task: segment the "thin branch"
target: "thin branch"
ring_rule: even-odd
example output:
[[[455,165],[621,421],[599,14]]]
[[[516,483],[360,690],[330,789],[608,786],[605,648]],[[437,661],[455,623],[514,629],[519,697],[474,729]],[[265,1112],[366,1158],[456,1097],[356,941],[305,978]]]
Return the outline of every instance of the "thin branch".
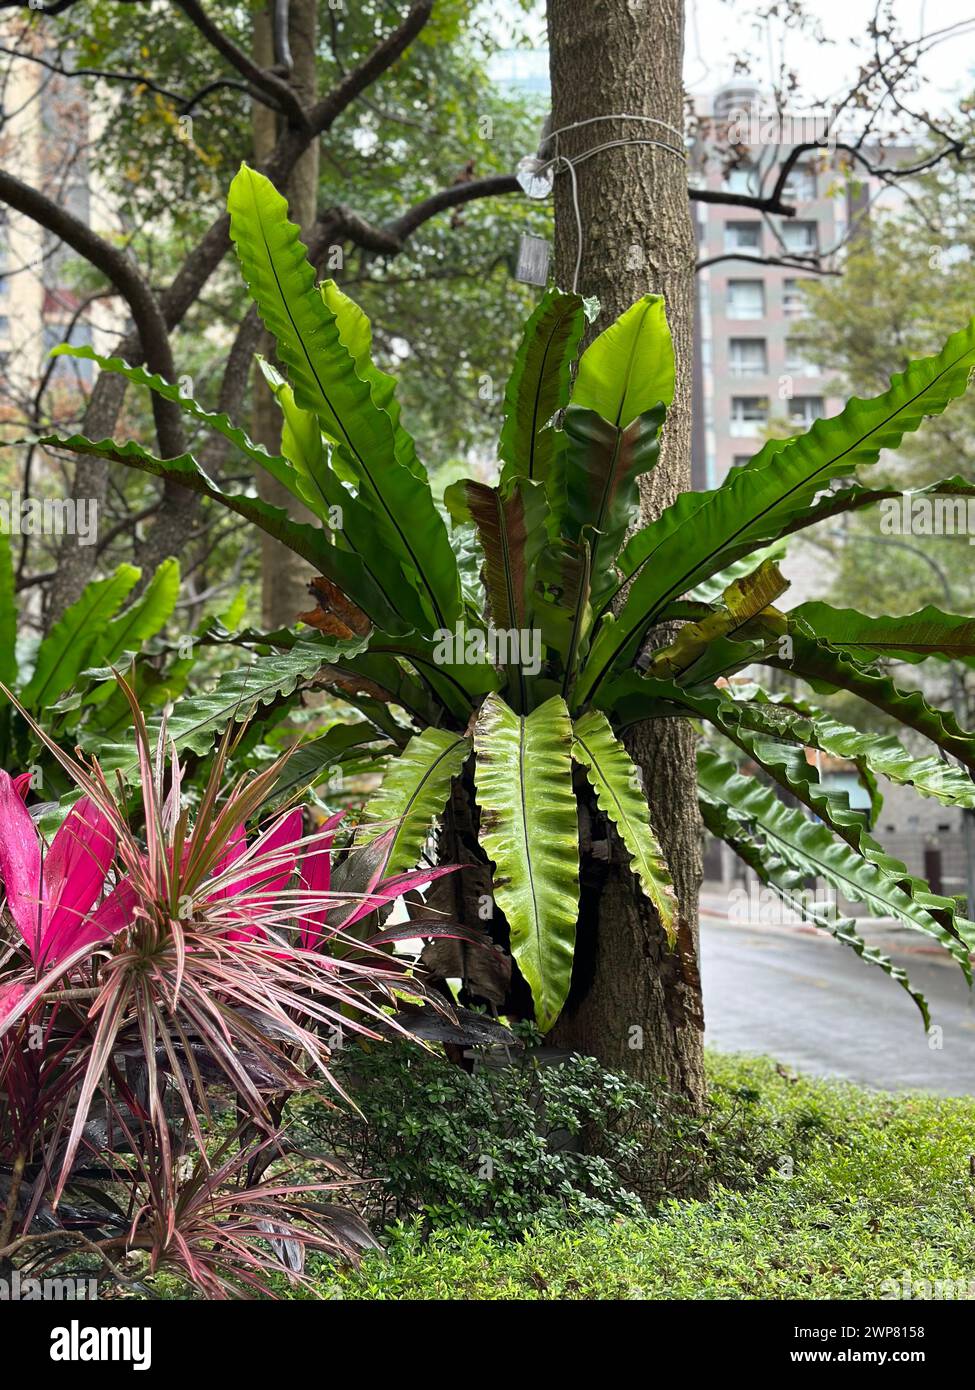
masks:
[[[272,24],[274,56],[276,64],[289,74],[294,66],[290,47],[289,26],[289,0],[273,0],[273,9]]]
[[[294,89],[285,79],[262,67],[226,35],[205,11],[198,0],[174,0],[174,4],[182,11],[212,47],[242,75],[248,83],[271,99],[299,130],[309,126],[308,116]]]
[[[693,202],[749,208],[786,217],[794,217],[797,209],[793,206],[781,203],[778,199],[769,196],[745,194],[703,188],[689,187],[689,199]]]
[[[313,262],[331,241],[348,240],[362,249],[382,255],[394,256],[402,252],[406,239],[424,223],[441,212],[479,199],[520,192],[520,186],[513,175],[497,175],[453,185],[426,198],[384,226],[374,225],[346,205],[336,205],[322,214],[310,239],[309,251]]]
[[[44,227],[68,245],[104,275],[128,304],[136,327],[146,363],[169,380],[176,378],[165,319],[154,294],[132,261],[65,208],[5,170],[0,169],[0,200]],[[174,457],[183,451],[183,434],[179,408],[154,394],[153,407],[160,448],[166,457]]]
[[[236,79],[224,78],[210,82],[188,98],[155,82],[143,74],[88,67],[69,69],[52,61],[41,54],[28,52],[0,44],[0,53],[39,65],[55,75],[68,79],[88,77],[140,86],[174,103],[182,114],[186,114],[210,93],[221,88],[235,89],[263,101],[263,94],[257,92],[245,83]]]
[[[313,130],[321,134],[329,128],[337,117],[364,91],[392,66],[428,22],[433,8],[433,0],[416,0],[401,25],[380,41],[364,60],[345,74],[341,81],[313,108],[310,118]]]
[[[840,270],[823,267],[818,259],[808,259],[770,256],[751,256],[741,253],[733,252],[719,254],[699,261],[696,267],[698,271],[721,262],[732,260],[761,265],[778,266],[826,276],[841,276]]]
[[[424,26],[431,12],[433,0],[418,0],[399,27],[378,43],[362,63],[348,73],[333,91],[314,108],[311,117],[312,130],[289,127],[282,135],[274,151],[259,170],[278,187],[284,187],[296,163],[316,135],[323,132],[352,101],[394,63]],[[167,290],[160,295],[160,306],[170,329],[178,326],[229,248],[229,216],[224,214],[217,218],[185,260]]]
[[[96,549],[96,554],[102,554],[118,536],[133,529],[143,521],[156,514],[164,503],[161,497],[137,512],[127,512],[125,516],[111,527],[104,535],[100,536]]]

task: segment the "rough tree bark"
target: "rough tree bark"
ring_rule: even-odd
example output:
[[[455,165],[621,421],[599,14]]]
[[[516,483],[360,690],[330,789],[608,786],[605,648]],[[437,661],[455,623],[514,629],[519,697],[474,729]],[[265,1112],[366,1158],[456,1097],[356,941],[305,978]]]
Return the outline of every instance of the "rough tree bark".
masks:
[[[306,587],[311,577],[306,563],[274,538],[261,533],[262,620],[268,630],[293,625],[299,612],[311,606]],[[289,36],[293,64],[292,84],[304,105],[310,109],[316,96],[316,70],[317,0],[292,0],[289,9]],[[291,218],[301,227],[306,243],[316,222],[319,163],[319,141],[312,141],[295,165],[287,186]],[[281,450],[280,412],[255,365],[252,376],[252,430],[255,439],[276,454]],[[279,139],[276,114],[255,103],[253,124],[255,160],[259,166],[269,158]],[[270,6],[255,15],[254,56],[262,68],[270,69],[275,63]],[[310,521],[287,489],[264,472],[257,477],[258,494],[269,503]],[[266,356],[273,356],[273,340],[262,332],[260,350]]]
[[[697,1101],[703,1096],[702,1022],[697,955],[697,902],[701,863],[692,730],[684,721],[668,720],[638,727],[627,743],[642,769],[653,820],[673,873],[685,923],[678,950],[669,952],[657,920],[615,851],[604,885],[586,888],[579,930],[579,961],[589,979],[585,996],[568,1006],[554,1039],[648,1080],[661,1077]],[[642,489],[642,520],[649,521],[690,484],[692,336],[695,247],[684,161],[675,153],[644,144],[603,151],[581,163],[576,170],[583,239],[578,291],[598,297],[602,309],[593,331],[601,330],[644,292],[664,294],[676,355],[677,391],[666,425],[659,464]],[[683,130],[683,0],[548,0],[553,131],[594,117],[623,113],[653,117],[678,131]],[[608,140],[651,137],[681,148],[683,141],[665,128],[614,118],[559,134],[558,153],[571,157]],[[566,289],[572,284],[578,245],[570,175],[564,170],[555,177],[555,280]]]

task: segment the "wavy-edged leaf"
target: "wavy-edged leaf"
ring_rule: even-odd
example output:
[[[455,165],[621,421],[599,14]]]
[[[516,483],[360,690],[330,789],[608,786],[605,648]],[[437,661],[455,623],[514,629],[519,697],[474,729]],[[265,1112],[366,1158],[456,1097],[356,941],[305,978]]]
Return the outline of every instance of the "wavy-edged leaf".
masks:
[[[588,540],[581,544],[561,540],[547,545],[540,554],[537,565],[534,616],[540,630],[544,644],[558,656],[561,667],[563,697],[568,698],[580,652],[584,654],[592,620],[592,610],[590,600],[590,552]]]
[[[472,521],[476,529],[484,556],[483,580],[492,622],[499,628],[520,629],[527,627],[537,556],[548,538],[545,527],[548,509],[544,485],[514,477],[506,486],[494,488],[470,479],[461,480],[447,488],[444,495],[445,506],[458,521]]]
[[[782,576],[773,560],[767,559],[751,572],[733,580],[724,591],[722,606],[702,620],[685,624],[671,644],[654,652],[647,666],[648,675],[657,678],[694,680],[701,657],[713,652],[719,638],[727,639],[762,615],[788,589],[788,581]],[[783,628],[785,620],[776,614]]]
[[[528,715],[518,715],[493,693],[486,698],[474,729],[475,775],[482,847],[495,864],[494,895],[510,926],[511,951],[532,992],[538,1026],[545,1032],[553,1026],[565,1002],[570,985],[579,895],[579,857],[577,810],[572,784],[572,728],[567,708],[561,698],[553,697]]]
[[[465,736],[434,728],[429,728],[412,738],[402,753],[388,763],[382,784],[369,803],[368,818],[377,822],[377,828],[365,826],[363,838],[367,841],[390,823],[397,823],[386,870],[390,873],[412,868],[418,863],[432,823],[441,814],[450,794],[451,780],[459,775],[470,752],[470,740]]]
[[[501,485],[516,477],[545,482],[550,475],[558,437],[548,425],[554,415],[568,401],[570,370],[585,328],[583,301],[578,295],[551,288],[543,296],[527,323],[506,388],[504,402],[504,419],[499,442],[499,454],[502,461]]]
[[[320,285],[320,291],[326,304],[335,316],[341,340],[353,358],[358,376],[369,384],[374,404],[388,414],[393,424],[395,454],[398,461],[423,481],[427,482],[427,472],[417,457],[415,443],[401,423],[399,402],[396,397],[397,381],[377,367],[372,358],[372,330],[370,321],[361,307],[340,289],[335,280],[327,279]]]
[[[870,617],[850,608],[838,609],[823,602],[813,601],[804,603],[789,611],[790,621],[802,621],[816,637],[846,651],[855,658],[870,661],[882,658],[916,664],[928,658],[962,661],[967,665],[975,665],[975,618],[945,612],[931,605],[905,616]]]
[[[849,655],[800,632],[791,632],[791,653],[787,658],[770,651],[755,658],[760,663],[788,671],[802,678],[817,692],[831,693],[838,689],[846,690],[888,714],[903,725],[912,728],[955,757],[975,775],[975,733],[961,727],[953,713],[931,706],[920,691],[900,689],[889,676],[860,664]]]
[[[924,880],[911,875],[904,863],[888,853],[868,832],[867,811],[852,808],[846,791],[830,787],[821,781],[818,767],[807,759],[804,748],[749,729],[742,720],[742,712],[737,702],[721,697],[715,698],[700,696],[691,705],[712,722],[788,793],[806,806],[859,854],[872,864],[908,897],[954,936],[963,939],[970,925],[961,917],[956,899],[932,893]]]
[[[89,582],[77,601],[68,608],[40,645],[32,677],[20,693],[21,702],[30,710],[38,710],[50,703],[71,686],[94,653],[98,652],[104,628],[117,612],[140,578],[140,569],[123,563],[110,577]]]
[[[544,484],[515,477],[503,487],[493,488],[471,479],[462,480],[445,490],[444,501],[452,515],[462,522],[472,521],[476,528],[484,559],[482,577],[491,624],[498,630],[521,633],[528,629],[537,558],[547,539],[546,526],[548,506]],[[508,664],[507,669],[509,688],[521,691],[519,708],[525,708],[524,666]]]
[[[573,755],[584,767],[600,808],[614,824],[631,858],[631,867],[645,894],[655,908],[661,925],[671,945],[676,943],[679,906],[664,855],[652,827],[650,814],[638,769],[614,733],[605,715],[596,710],[591,710],[573,723]]]
[[[274,365],[261,355],[256,356],[257,365],[282,414],[281,434],[283,458],[294,472],[288,483],[294,492],[317,517],[331,527],[335,508],[352,499],[332,470],[328,456],[328,446],[317,416],[311,411],[301,409],[295,402],[292,388]]]
[[[919,499],[975,497],[975,485],[956,475],[917,489],[872,488],[859,483],[819,491],[811,501],[806,497],[779,513],[778,539],[761,548],[750,539],[731,546],[723,557],[728,568],[693,587],[688,596],[710,601],[726,584],[740,566],[749,567],[761,558],[783,558],[786,537],[839,515],[884,503],[896,504],[899,515]],[[661,518],[630,538],[619,557],[618,564],[625,578],[640,569],[663,539],[697,511],[721,489],[682,494]],[[763,465],[778,449],[762,449],[748,465],[740,465],[730,471],[721,487],[728,486],[740,469]],[[789,440],[767,441],[781,448]]]
[[[435,695],[439,702],[459,718],[468,719],[478,697],[500,687],[501,679],[493,664],[484,629],[478,623],[466,627],[459,622],[454,629],[443,629],[429,639],[417,633],[387,644],[381,636],[374,645],[375,651],[400,657],[411,665],[416,675]]]
[[[811,898],[807,890],[805,872],[778,852],[775,840],[766,840],[744,817],[738,817],[731,806],[711,792],[704,792],[700,799],[702,818],[708,830],[727,844],[755,873],[761,882],[774,889],[783,901],[800,918],[823,930],[851,949],[866,962],[883,970],[907,992],[919,1008],[926,1031],[930,1026],[930,1012],[925,997],[912,986],[906,972],[876,947],[868,946],[856,930],[855,918],[841,916]],[[733,769],[731,764],[726,764],[730,773]]]
[[[614,624],[606,623],[596,636],[580,684],[580,697],[588,694],[604,680],[613,666],[627,666],[662,608],[731,562],[744,547],[761,545],[777,537],[784,520],[800,505],[811,501],[830,478],[848,475],[860,466],[876,462],[882,450],[897,448],[905,434],[917,428],[925,416],[939,413],[965,390],[975,355],[975,322],[951,337],[939,354],[911,363],[905,372],[893,377],[888,391],[870,400],[852,399],[838,416],[816,422],[808,432],[771,451],[760,466],[735,470],[724,486],[707,495],[700,507],[678,501],[680,524],[656,524],[655,541],[633,574],[628,596]]]
[[[353,356],[342,341],[336,315],[317,288],[314,268],[309,263],[297,227],[288,220],[286,201],[268,180],[244,164],[232,183],[228,200],[232,236],[248,287],[266,327],[276,340],[279,358],[287,367],[298,406],[316,414],[326,434],[345,455],[358,479],[361,500],[368,502],[376,517],[377,544],[389,545],[402,562],[404,575],[420,592],[432,628],[447,627],[460,613],[460,581],[445,525],[426,482],[397,460],[395,430],[389,414],[374,403],[371,384],[358,376]]]
[[[353,702],[361,711],[363,696],[377,703],[399,706],[420,726],[434,723],[440,716],[440,708],[428,687],[409,673],[395,656],[368,650],[360,655],[336,657],[323,669],[323,682],[346,698],[354,696]]]
[[[64,356],[92,361],[102,370],[121,376],[133,384],[142,386],[176,405],[187,415],[222,436],[247,458],[294,492],[294,486],[284,459],[269,452],[264,445],[252,441],[245,431],[234,424],[227,414],[208,410],[198,402],[178,383],[170,383],[158,373],[152,373],[142,366],[133,366],[120,357],[99,354],[87,345],[61,344],[52,349],[51,356]]]
[[[757,550],[752,550],[746,555],[694,588],[688,595],[688,601],[710,604],[714,604],[718,602],[730,584],[748,575],[768,559],[780,564],[786,556],[786,544],[784,540],[779,540]]]
[[[822,878],[845,899],[864,903],[874,915],[894,918],[911,928],[939,941],[971,981],[970,946],[975,944],[975,925],[960,918],[956,922],[966,938],[964,942],[947,930],[926,907],[920,890],[912,897],[879,866],[857,853],[848,843],[836,837],[826,825],[808,818],[801,811],[786,806],[769,787],[753,777],[744,776],[711,749],[701,748],[698,754],[699,789],[703,797],[727,806],[742,823],[755,829],[767,844],[790,865],[809,877]]]
[[[172,616],[179,593],[180,577],[179,562],[172,556],[160,564],[141,597],[111,620],[86,659],[100,664],[95,667],[85,667],[79,674],[76,693],[47,707],[58,711],[85,708],[90,720],[94,709],[110,703],[115,695],[122,696],[122,705],[128,708],[115,678],[114,667],[126,653],[137,654],[145,642],[159,633]],[[147,688],[152,679],[144,670],[136,682],[147,702],[143,707],[148,711],[152,697]],[[166,674],[172,679],[179,680],[174,670]],[[88,677],[88,689],[81,677]]]
[[[839,722],[826,712],[804,701],[789,700],[788,704],[757,702],[751,696],[734,701],[741,724],[854,763],[874,776],[882,776],[895,784],[911,786],[921,795],[948,805],[975,807],[975,780],[962,769],[937,757],[916,758],[894,735],[865,732]]]
[[[570,399],[573,405],[597,413],[606,421],[624,430],[639,416],[651,410],[660,403],[667,408],[673,399],[675,380],[673,347],[663,297],[649,293],[639,299],[593,341],[581,357]]]
[[[653,718],[680,717],[686,714],[686,708],[682,702],[685,692],[675,681],[656,679],[642,675],[637,670],[629,670],[605,683],[600,692],[599,708],[613,716],[613,724],[618,733],[629,726]]]
[[[225,491],[189,453],[162,461],[136,442],[117,443],[111,440],[91,441],[82,436],[51,433],[38,437],[36,442],[81,454],[118,462],[180,485],[214,500],[250,521],[308,561],[315,571],[329,576],[384,632],[403,633],[409,627],[365,569],[360,556],[332,544],[327,534],[319,527],[292,520],[284,509],[273,506],[254,496]],[[302,497],[293,471],[285,460],[269,456],[274,476],[297,497]]]
[[[376,543],[375,513],[346,487],[332,466],[334,454],[328,447],[317,417],[297,405],[292,389],[273,365],[259,358],[258,365],[282,413],[282,453],[293,468],[298,492],[309,507],[328,527],[335,547],[354,552],[370,581],[402,619],[401,628],[423,627],[425,621],[422,603],[415,589],[405,581],[399,558],[393,549]]]
[[[334,768],[343,768],[347,763],[364,755],[370,755],[378,762],[388,753],[395,750],[395,744],[383,738],[382,734],[370,723],[364,720],[353,723],[338,723],[331,726],[325,733],[298,746],[291,754],[272,790],[270,799],[279,800],[316,785],[324,777],[330,776]]]
[[[368,640],[299,642],[289,651],[258,656],[251,664],[222,674],[212,689],[183,698],[173,706],[166,723],[167,742],[201,755],[207,753],[229,723],[245,723],[259,709],[266,709],[292,695],[301,683],[317,677],[324,666],[344,653],[351,655],[364,650]],[[99,738],[90,748],[83,737],[81,746],[96,754],[104,772],[120,772],[126,779],[139,774],[138,752],[131,742],[107,745]],[[150,733],[157,734],[159,719],[149,722]]]
[[[952,499],[952,511],[965,499],[975,497],[975,484],[956,475],[916,489],[873,488],[856,483],[825,491],[810,502],[804,502],[782,518],[781,530],[783,534],[796,532],[838,515],[879,505],[881,509],[880,534],[900,534],[900,522],[889,530],[885,524],[890,508],[898,519],[911,516],[919,501],[936,513],[939,498]],[[968,533],[964,524],[958,528],[958,534]],[[953,534],[951,529],[944,534]]]

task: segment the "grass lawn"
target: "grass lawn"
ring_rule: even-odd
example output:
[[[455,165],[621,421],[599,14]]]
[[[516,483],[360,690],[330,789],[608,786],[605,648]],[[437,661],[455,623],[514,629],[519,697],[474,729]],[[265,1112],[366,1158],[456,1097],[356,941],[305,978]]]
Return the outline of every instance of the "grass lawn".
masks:
[[[869,1092],[850,1085],[785,1076],[770,1062],[709,1055],[710,1078],[719,1104],[746,1101],[756,1132],[782,1143],[779,1170],[745,1192],[718,1191],[708,1201],[671,1202],[652,1218],[592,1224],[562,1232],[536,1231],[520,1242],[499,1240],[485,1231],[447,1230],[423,1243],[414,1228],[400,1228],[384,1256],[369,1256],[358,1271],[322,1271],[316,1283],[317,1297],[352,1299],[771,1299],[892,1297],[907,1276],[914,1297],[975,1297],[975,1100]]]

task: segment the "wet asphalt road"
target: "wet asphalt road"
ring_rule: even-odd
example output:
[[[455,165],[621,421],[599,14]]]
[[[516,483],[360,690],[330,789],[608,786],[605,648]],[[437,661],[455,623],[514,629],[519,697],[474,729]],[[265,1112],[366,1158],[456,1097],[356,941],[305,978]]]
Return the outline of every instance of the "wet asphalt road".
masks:
[[[770,1055],[806,1073],[841,1077],[879,1089],[923,1089],[958,1095],[975,1093],[975,999],[957,966],[925,953],[896,951],[897,961],[928,1000],[933,1023],[943,1030],[941,1050],[929,1046],[919,1011],[905,991],[878,968],[861,962],[848,947],[793,927],[753,925],[724,920],[701,905],[702,972],[707,1043],[723,1051]],[[894,955],[886,938],[882,949]]]

